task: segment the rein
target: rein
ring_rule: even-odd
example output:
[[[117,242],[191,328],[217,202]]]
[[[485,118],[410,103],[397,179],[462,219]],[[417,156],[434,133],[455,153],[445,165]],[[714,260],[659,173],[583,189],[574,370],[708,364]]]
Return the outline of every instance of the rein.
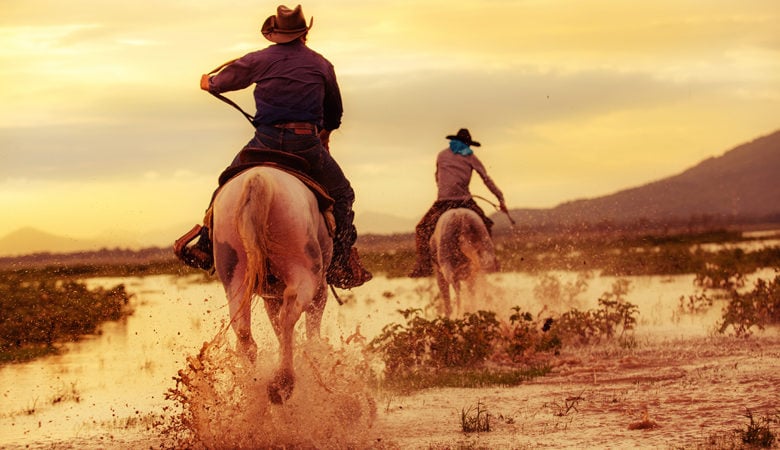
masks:
[[[244,111],[240,106],[230,99],[220,94],[209,91],[212,95],[219,99],[238,110],[249,122],[254,128],[254,116]],[[238,59],[233,59],[221,65],[207,74],[212,75],[219,72],[225,67],[230,64],[236,61]]]
[[[476,198],[482,200],[486,202],[492,206],[498,211],[501,211],[499,206],[487,199],[481,196],[477,195],[472,195],[472,198]],[[507,215],[507,216],[512,226],[513,226],[517,225],[511,216],[508,211],[504,213]]]

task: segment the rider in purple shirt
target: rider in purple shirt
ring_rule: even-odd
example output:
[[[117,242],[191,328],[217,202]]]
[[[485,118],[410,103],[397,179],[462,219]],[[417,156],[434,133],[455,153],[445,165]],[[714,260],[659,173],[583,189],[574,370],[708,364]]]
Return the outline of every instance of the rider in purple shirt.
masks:
[[[255,83],[254,96],[257,110],[252,120],[256,133],[223,174],[242,167],[258,149],[274,150],[298,156],[308,163],[308,175],[321,184],[334,200],[333,211],[336,227],[332,262],[327,272],[327,282],[337,287],[348,289],[363,284],[373,276],[360,264],[354,244],[357,237],[352,208],[354,192],[340,167],[329,152],[329,138],[331,131],[340,127],[343,109],[341,97],[333,66],[328,60],[306,46],[306,37],[311,25],[307,26],[300,5],[292,10],[282,5],[277,8],[277,14],[266,19],[261,31],[266,38],[275,44],[264,49],[250,53],[228,64],[215,76],[202,75],[201,88],[215,94],[243,89]],[[174,251],[187,264],[210,270],[214,264],[207,230],[196,227],[177,241]],[[186,245],[197,236],[201,239],[192,246]]]
[[[259,51],[252,52],[233,62],[224,68],[215,76],[209,77],[207,90],[215,94],[243,89],[255,83],[254,96],[257,109],[253,123],[257,125],[271,125],[290,122],[307,122],[315,124],[321,129],[332,131],[340,126],[343,109],[340,92],[333,66],[327,59],[307,47],[302,39],[297,39],[288,43],[273,45]]]

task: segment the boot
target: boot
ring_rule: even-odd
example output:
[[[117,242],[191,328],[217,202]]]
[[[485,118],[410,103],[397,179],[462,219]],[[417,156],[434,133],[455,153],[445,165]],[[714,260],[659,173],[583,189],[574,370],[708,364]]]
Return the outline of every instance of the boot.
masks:
[[[175,241],[173,249],[176,256],[187,265],[196,268],[208,271],[212,270],[213,266],[213,250],[208,228],[200,225],[195,225],[190,231]],[[199,239],[194,245],[188,246],[197,236]]]
[[[427,247],[423,247],[418,244],[417,251],[417,256],[414,267],[408,276],[411,278],[421,278],[428,277],[433,275],[433,266],[431,260],[430,252]]]
[[[427,266],[423,264],[417,263],[413,269],[408,276],[411,278],[422,278],[427,277],[433,275],[433,270],[431,264],[427,265]]]
[[[342,289],[350,289],[361,285],[370,280],[374,276],[361,264],[356,247],[352,247],[347,257],[339,256],[334,255],[334,259],[329,268],[327,274],[327,282],[336,287]]]

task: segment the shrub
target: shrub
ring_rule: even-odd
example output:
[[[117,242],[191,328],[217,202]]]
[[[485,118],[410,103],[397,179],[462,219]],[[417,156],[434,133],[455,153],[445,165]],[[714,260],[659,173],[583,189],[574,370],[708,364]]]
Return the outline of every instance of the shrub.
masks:
[[[503,349],[509,359],[515,363],[521,362],[530,353],[535,352],[556,351],[561,347],[561,343],[558,337],[548,332],[555,320],[551,318],[546,318],[544,322],[540,327],[538,319],[536,321],[530,312],[523,312],[519,306],[512,307],[513,312],[509,318],[509,326],[506,326],[501,337],[504,342]]]
[[[129,313],[128,305],[130,296],[122,284],[107,290],[102,288],[90,289],[82,282],[66,278],[53,278],[45,274],[34,276],[17,273],[0,273],[0,353],[1,359],[13,359],[6,354],[27,347],[44,345],[51,348],[57,342],[76,339],[81,335],[94,333],[101,322],[108,320],[116,320]]]
[[[737,336],[747,336],[751,334],[751,328],[755,326],[762,330],[766,325],[780,323],[780,273],[774,279],[768,282],[763,279],[756,279],[753,290],[742,294],[735,289],[730,290],[729,301],[722,314],[722,319],[719,323],[719,332],[724,333],[731,327]]]
[[[719,264],[713,263],[706,263],[703,268],[696,273],[694,283],[698,287],[704,289],[721,289],[725,290],[739,288],[745,286],[745,276],[738,267],[735,260],[723,260]]]
[[[385,326],[380,334],[368,344],[368,349],[381,354],[386,366],[386,373],[391,376],[424,368],[439,368],[470,367],[481,364],[492,354],[494,341],[499,334],[499,324],[494,312],[480,311],[474,314],[466,313],[462,319],[452,319],[439,317],[429,320],[420,316],[421,309],[409,309],[399,311],[406,320],[406,326],[393,323]]]
[[[754,418],[752,411],[751,412],[748,408],[744,416],[750,420],[745,430],[735,430],[739,435],[743,443],[753,447],[766,448],[771,448],[775,440],[775,435],[771,428],[773,424],[778,422],[777,418],[773,418],[768,416],[764,416],[758,419]]]
[[[386,325],[380,334],[367,345],[367,350],[380,355],[385,365],[385,375],[390,382],[407,380],[416,385],[435,385],[430,379],[433,372],[443,380],[452,374],[451,369],[466,369],[470,370],[469,381],[457,376],[446,384],[451,385],[480,384],[484,378],[505,384],[508,376],[517,382],[543,372],[544,368],[535,368],[527,373],[501,373],[481,370],[487,361],[518,363],[533,361],[533,353],[558,351],[564,343],[577,342],[582,343],[622,336],[636,325],[637,306],[624,300],[630,284],[625,279],[614,282],[611,292],[605,292],[599,300],[599,309],[585,311],[572,310],[556,318],[547,318],[543,322],[519,307],[513,307],[508,324],[497,321],[495,312],[481,311],[474,314],[467,313],[460,320],[440,317],[429,320],[421,317],[421,309],[399,310],[406,320],[406,325],[394,323]],[[625,340],[627,347],[635,345],[635,341]]]
[[[599,308],[593,310],[583,311],[575,309],[566,312],[553,322],[551,329],[551,334],[558,337],[562,342],[586,344],[617,336],[622,336],[627,331],[633,330],[637,322],[638,306],[626,301],[625,296],[628,292],[630,281],[623,279],[619,279],[612,285],[612,291],[604,293],[598,300]]]

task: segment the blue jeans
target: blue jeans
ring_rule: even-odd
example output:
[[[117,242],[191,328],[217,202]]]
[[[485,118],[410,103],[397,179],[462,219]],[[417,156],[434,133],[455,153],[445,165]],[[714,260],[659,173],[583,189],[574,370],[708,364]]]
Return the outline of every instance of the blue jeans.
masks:
[[[308,174],[325,188],[334,201],[333,212],[336,225],[336,235],[334,239],[334,249],[333,262],[339,264],[345,263],[349,256],[349,252],[357,238],[357,232],[353,223],[354,215],[352,208],[355,198],[354,191],[339,165],[331,155],[323,146],[317,134],[313,132],[309,134],[297,134],[294,130],[279,128],[268,125],[258,125],[254,136],[244,148],[256,147],[273,149],[293,154],[306,160],[310,166]],[[233,161],[230,166],[238,164],[240,152]]]

